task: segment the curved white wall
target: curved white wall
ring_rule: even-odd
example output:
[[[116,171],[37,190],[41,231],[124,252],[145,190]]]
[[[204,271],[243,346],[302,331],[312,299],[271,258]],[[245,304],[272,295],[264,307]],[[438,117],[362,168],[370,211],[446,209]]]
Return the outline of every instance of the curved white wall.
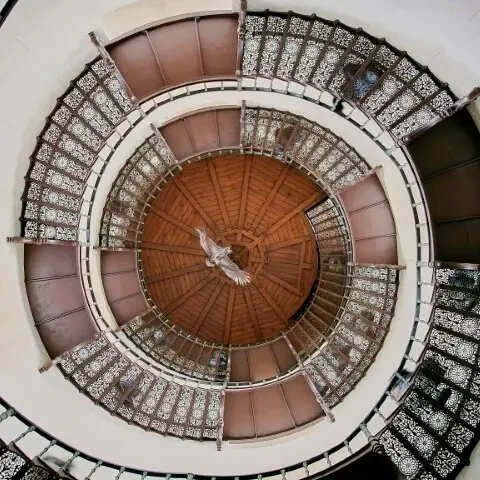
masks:
[[[149,122],[161,123],[189,111],[215,105],[240,104],[242,99],[264,106],[278,106],[326,125],[357,148],[372,166],[384,165],[381,176],[388,191],[398,228],[400,261],[409,267],[402,275],[396,314],[383,348],[367,375],[344,401],[334,409],[337,420],[334,424],[324,422],[286,438],[257,444],[225,444],[222,453],[218,454],[212,444],[180,441],[145,432],[109,415],[80,394],[56,370],[40,375],[36,370],[41,361],[33,340],[36,335],[26,328],[30,319],[18,324],[18,317],[8,316],[5,326],[11,333],[8,344],[14,346],[10,350],[1,348],[2,392],[11,403],[46,430],[76,448],[109,461],[147,470],[188,471],[211,474],[255,473],[299,462],[341,443],[358,425],[383,393],[399,363],[409,339],[414,315],[415,301],[415,249],[414,222],[405,189],[398,171],[381,149],[362,132],[347,121],[323,107],[295,98],[273,93],[253,92],[224,92],[200,93],[171,102],[149,115],[128,135],[115,152],[103,175],[95,200],[92,215],[92,239],[97,237],[104,200],[118,171],[135,148],[151,133]],[[22,258],[22,246],[7,245],[9,263]],[[23,295],[21,272],[17,272],[17,289],[10,292],[12,299]],[[98,293],[98,299],[102,299],[99,275],[94,275],[94,286]],[[99,302],[104,315],[108,316],[108,306]],[[168,456],[158,456],[155,452],[167,450]],[[262,447],[269,445],[269,455],[265,455]],[[98,271],[99,265],[92,261],[92,269]],[[99,252],[93,251],[93,261]],[[35,390],[35,397],[27,395]]]
[[[218,474],[234,471],[239,460],[238,449],[242,448],[241,462],[244,472],[272,468],[310,456],[336,442],[352,427],[339,422],[370,409],[352,398],[370,398],[383,389],[406,340],[407,322],[413,320],[413,310],[394,320],[393,328],[404,340],[397,343],[390,335],[369,376],[383,379],[373,385],[367,379],[359,384],[354,393],[336,409],[337,424],[323,422],[317,427],[291,437],[291,442],[270,446],[268,456],[252,446],[227,446],[220,455],[207,444],[184,442],[142,431],[110,416],[81,395],[55,371],[40,376],[37,370],[46,358],[34,330],[23,283],[23,255],[21,246],[7,245],[4,240],[0,244],[0,314],[2,333],[0,340],[0,394],[48,431],[80,449],[108,460],[145,469],[186,470]],[[0,143],[2,147],[0,189],[0,238],[18,234],[19,226],[20,198],[30,155],[45,118],[68,83],[95,54],[86,33],[99,27],[109,11],[129,4],[128,0],[43,0],[39,2],[21,0],[0,30],[0,103],[2,110],[0,121]],[[371,33],[384,36],[397,47],[406,49],[418,60],[429,65],[440,78],[449,81],[457,94],[464,94],[478,81],[480,68],[475,49],[480,33],[477,1],[445,1],[403,2],[401,6],[385,0],[331,2],[303,1],[296,2],[251,0],[250,7],[316,12],[321,16],[340,19],[348,24],[362,26]],[[371,159],[379,155],[372,142],[356,139],[355,135],[363,135],[345,122],[345,137],[361,152]],[[302,113],[326,121],[334,131],[332,112],[316,110]],[[412,308],[412,296],[400,288],[399,307]],[[388,187],[391,204],[403,203],[401,190]],[[403,252],[405,263],[411,264],[413,253],[409,248]],[[281,97],[282,108],[297,108],[286,103],[297,99]],[[403,215],[409,216],[404,209],[395,212],[397,222],[403,222]],[[193,105],[178,104],[178,108],[190,109]],[[204,96],[203,103],[216,103]],[[388,166],[383,180],[388,184]],[[184,452],[188,444],[188,457]]]

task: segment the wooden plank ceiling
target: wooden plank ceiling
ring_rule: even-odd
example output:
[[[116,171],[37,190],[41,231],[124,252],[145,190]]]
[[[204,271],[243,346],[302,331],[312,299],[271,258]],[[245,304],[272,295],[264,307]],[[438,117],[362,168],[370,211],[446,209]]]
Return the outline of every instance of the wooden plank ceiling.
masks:
[[[317,249],[311,228],[303,212],[324,197],[325,193],[315,184],[289,166],[269,158],[250,155],[226,155],[194,163],[185,168],[156,198],[145,221],[141,257],[144,276],[149,294],[174,323],[195,335],[208,340],[231,344],[253,343],[273,337],[284,329],[291,317],[303,304],[317,275]],[[234,261],[253,275],[252,283],[246,287],[238,287],[218,269],[208,268],[205,264],[205,256],[194,228],[204,229],[217,243],[232,246]]]

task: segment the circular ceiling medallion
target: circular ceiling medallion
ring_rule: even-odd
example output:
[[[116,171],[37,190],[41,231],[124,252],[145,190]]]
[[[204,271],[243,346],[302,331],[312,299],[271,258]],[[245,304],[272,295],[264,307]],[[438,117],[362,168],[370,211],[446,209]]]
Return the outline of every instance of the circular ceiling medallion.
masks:
[[[196,162],[188,166],[161,191],[153,202],[145,221],[142,238],[141,255],[142,272],[148,294],[173,323],[195,336],[206,340],[228,344],[248,344],[267,340],[279,334],[306,300],[317,276],[318,254],[313,232],[304,212],[324,198],[325,194],[317,185],[290,166],[267,157],[237,154],[220,156]],[[219,267],[209,268],[206,264],[206,255],[201,247],[196,228],[203,230],[218,245],[231,247],[230,259],[240,268],[250,273],[252,281],[246,286],[238,286]]]

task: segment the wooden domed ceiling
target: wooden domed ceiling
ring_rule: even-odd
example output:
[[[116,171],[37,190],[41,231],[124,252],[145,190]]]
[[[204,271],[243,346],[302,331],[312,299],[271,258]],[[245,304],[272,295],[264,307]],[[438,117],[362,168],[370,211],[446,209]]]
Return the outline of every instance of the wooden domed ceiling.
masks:
[[[319,187],[286,164],[264,157],[249,155],[227,155],[197,162],[188,166],[161,191],[153,203],[144,225],[141,257],[143,274],[148,292],[153,300],[174,323],[196,336],[212,341],[230,344],[242,344],[259,342],[279,334],[305,301],[317,276],[317,250],[313,233],[304,211],[326,196]],[[239,266],[252,274],[252,282],[246,287],[238,286],[219,269],[208,268],[195,228],[205,229],[208,235],[219,244],[232,246],[233,253],[231,257]]]

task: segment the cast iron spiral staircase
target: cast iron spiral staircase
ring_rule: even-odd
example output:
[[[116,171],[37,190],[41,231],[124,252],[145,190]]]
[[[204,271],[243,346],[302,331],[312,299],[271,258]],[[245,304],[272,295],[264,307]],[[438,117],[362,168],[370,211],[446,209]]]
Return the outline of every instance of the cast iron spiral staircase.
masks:
[[[381,398],[343,443],[312,458],[278,470],[234,477],[250,478],[322,476],[371,451],[373,444],[408,479],[454,478],[466,462],[478,439],[479,403],[480,276],[478,267],[480,152],[478,132],[463,104],[426,69],[388,43],[340,23],[291,13],[247,12],[240,13],[187,19],[156,26],[103,47],[91,33],[100,56],[89,63],[58,101],[38,139],[26,178],[19,236],[9,240],[24,244],[26,289],[37,331],[51,359],[41,368],[43,372],[57,364],[66,378],[81,392],[108,412],[144,429],[185,439],[215,441],[219,450],[223,442],[278,437],[335,417],[335,408],[353,390],[375,360],[390,327],[403,274],[397,250],[397,226],[380,173],[346,141],[313,119],[246,100],[190,112],[164,122],[154,122],[121,168],[102,206],[102,218],[93,214],[97,191],[122,142],[145,125],[146,117],[183,98],[216,92],[248,92],[276,93],[327,107],[359,128],[389,156],[400,172],[411,202],[417,236],[417,308],[410,341],[398,369]],[[0,464],[5,478],[91,477],[113,468],[115,479],[124,474],[185,478],[186,474],[144,472],[91,457],[51,437],[3,400]],[[256,276],[251,288],[243,293],[204,268],[192,229],[198,225],[220,241],[248,249],[248,261]],[[294,311],[286,315],[278,303],[288,295],[297,295]],[[359,93],[358,86],[368,71],[377,75],[368,88]],[[96,283],[95,254],[101,266],[101,285]],[[218,315],[226,319],[223,330],[214,325]],[[110,310],[99,307],[98,295],[104,296]],[[223,310],[215,317],[213,307],[224,302]],[[463,195],[447,195],[461,185]],[[263,194],[261,181],[272,182]],[[200,193],[211,190],[210,200]]]

